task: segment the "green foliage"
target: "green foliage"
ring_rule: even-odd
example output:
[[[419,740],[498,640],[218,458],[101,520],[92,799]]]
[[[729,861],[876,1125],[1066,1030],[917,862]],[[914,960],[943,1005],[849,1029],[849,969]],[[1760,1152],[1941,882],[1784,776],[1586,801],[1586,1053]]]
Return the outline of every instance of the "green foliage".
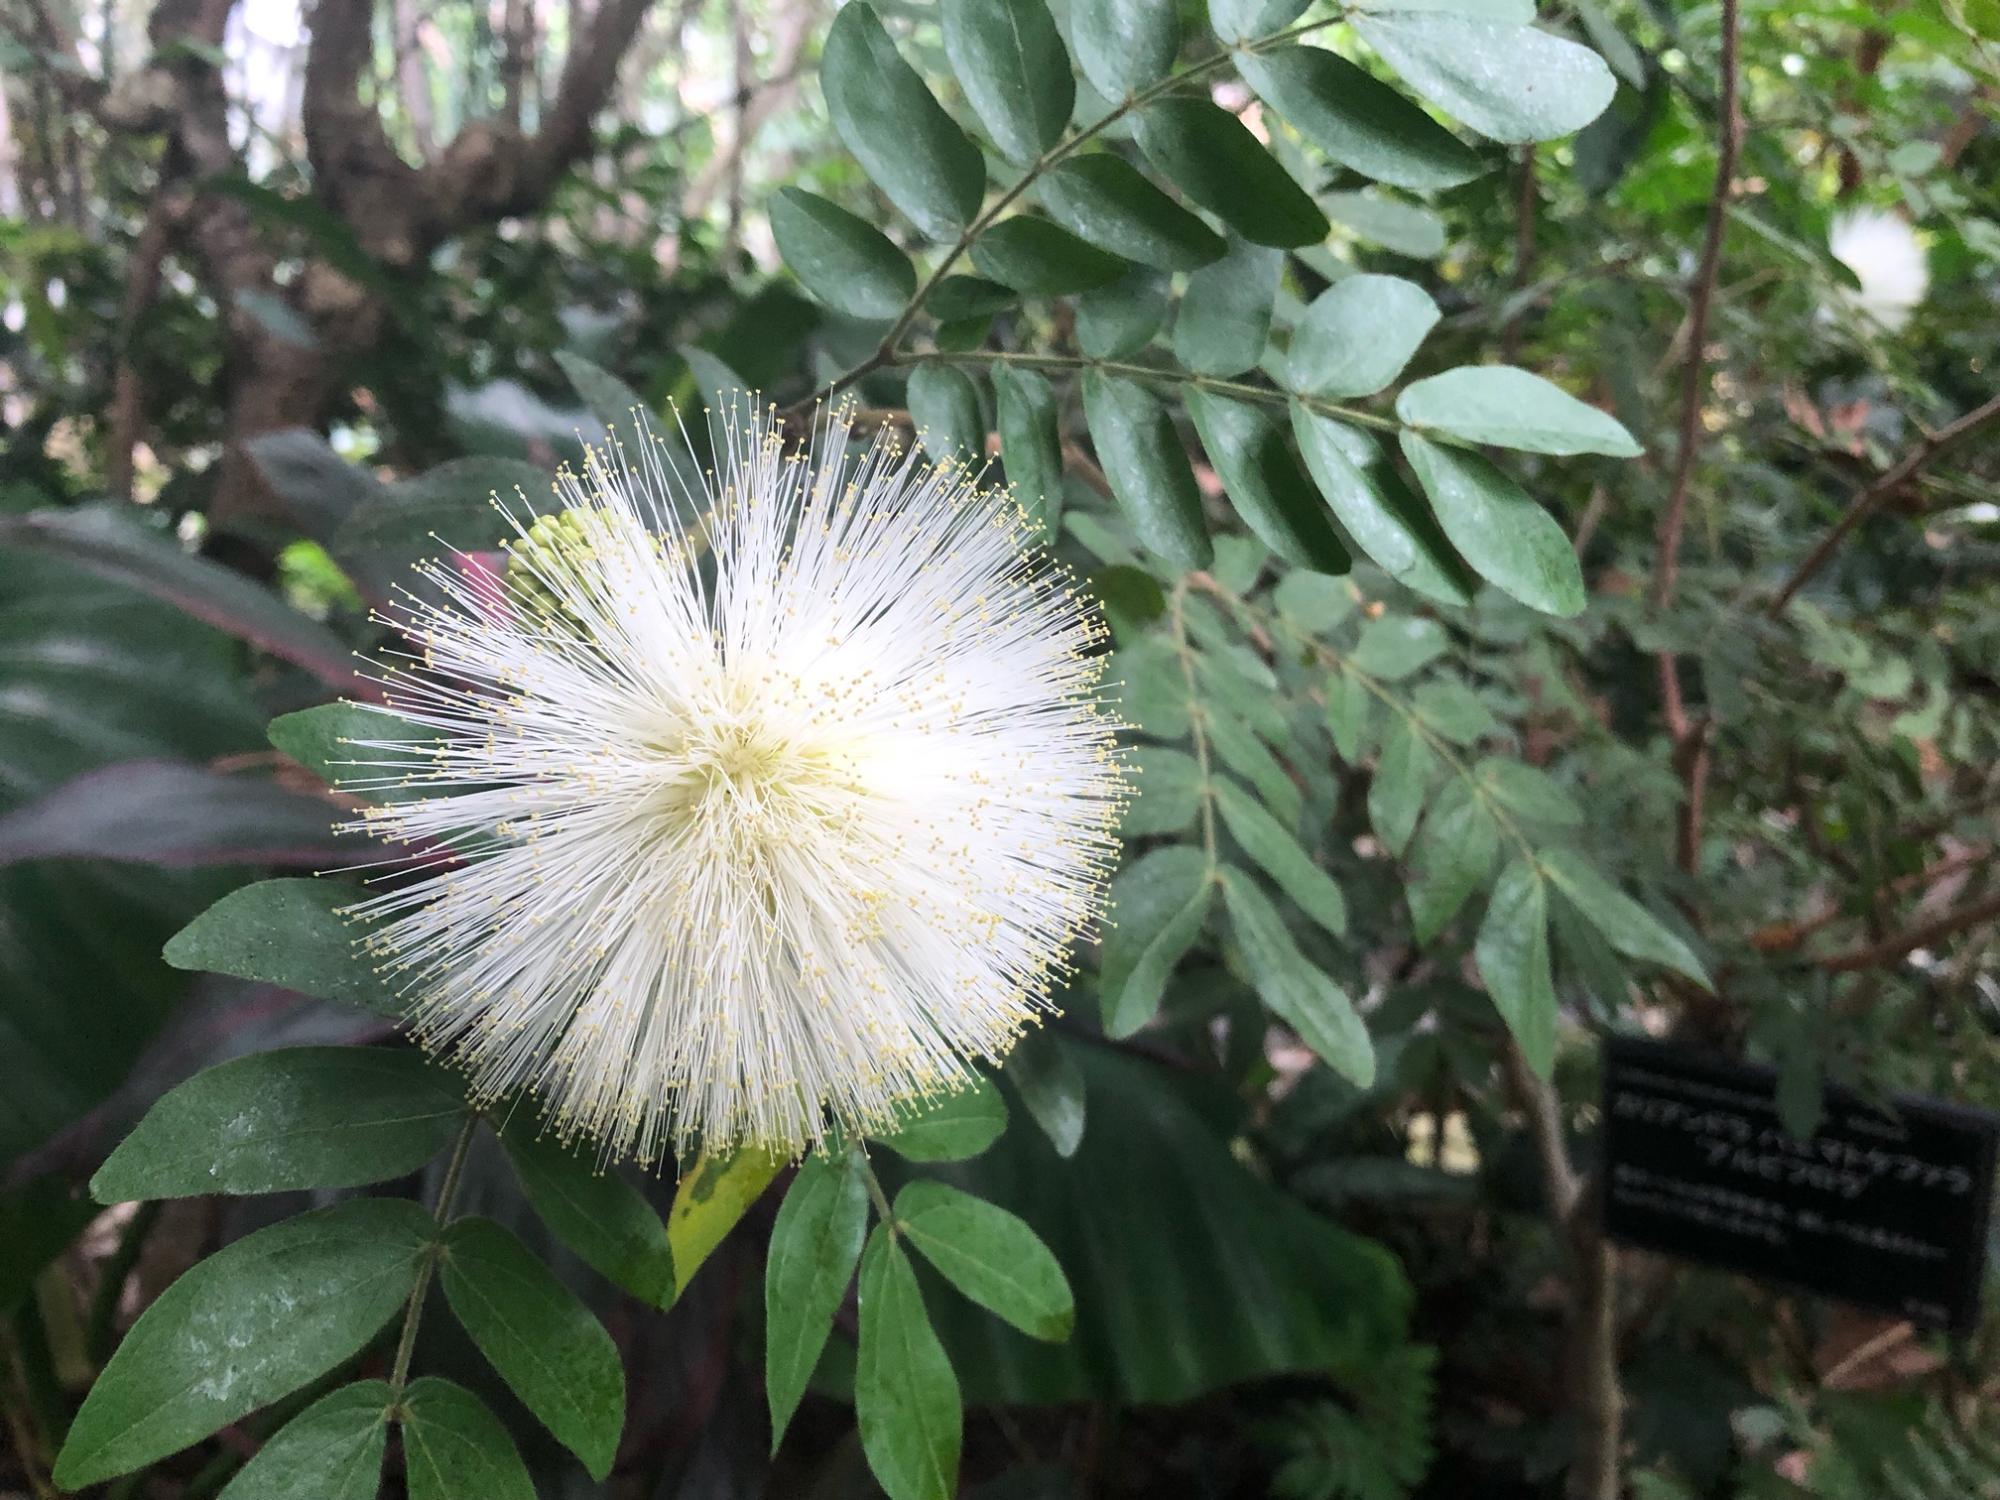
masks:
[[[261,1193],[313,1187],[351,1187],[408,1175],[443,1150],[464,1114],[464,1104],[439,1074],[412,1051],[382,1048],[301,1048],[256,1054],[209,1069],[163,1096],[92,1177],[91,1189],[101,1202],[221,1193]],[[218,1150],[218,1122],[226,1122]]]
[[[170,1454],[323,1375],[360,1350],[410,1296],[431,1222],[416,1204],[394,1199],[357,1199],[279,1223],[234,1243],[190,1269],[150,1306],[119,1346],[72,1423],[55,1470],[56,1483],[70,1489],[100,1482]]]
[[[597,1320],[513,1234],[487,1218],[467,1217],[453,1221],[443,1234],[438,1253],[442,1288],[454,1314],[524,1405],[601,1481],[608,1475],[624,1420],[624,1380],[617,1350]]]

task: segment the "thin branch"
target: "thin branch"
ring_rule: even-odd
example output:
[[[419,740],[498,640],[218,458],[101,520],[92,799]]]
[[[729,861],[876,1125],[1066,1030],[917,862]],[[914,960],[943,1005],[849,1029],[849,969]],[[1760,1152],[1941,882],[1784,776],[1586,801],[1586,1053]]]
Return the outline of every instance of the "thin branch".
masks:
[[[1913,951],[1965,930],[2000,919],[2000,893],[1996,893],[1865,946],[1819,959],[1815,965],[1825,972],[1856,972],[1894,963]]]
[[[1744,127],[1739,94],[1738,52],[1739,34],[1738,0],[1722,0],[1719,78],[1717,168],[1708,208],[1702,249],[1691,291],[1683,363],[1677,449],[1668,498],[1658,532],[1658,556],[1653,593],[1654,608],[1663,613],[1673,601],[1678,579],[1680,549],[1700,441],[1702,411],[1707,384],[1706,353],[1707,329],[1719,274],[1728,208]],[[1675,653],[1663,650],[1658,657],[1664,715],[1673,743],[1672,761],[1685,789],[1675,832],[1678,867],[1692,875],[1698,869],[1713,725],[1707,714],[1692,720],[1685,709]]]
[[[1572,1162],[1563,1128],[1560,1100],[1553,1084],[1536,1073],[1510,1037],[1500,1055],[1509,1087],[1526,1118],[1541,1167],[1550,1218],[1573,1263],[1569,1311],[1569,1392],[1578,1429],[1577,1446],[1565,1489],[1571,1500],[1618,1500],[1624,1401],[1618,1374],[1617,1308],[1618,1270],[1616,1254],[1596,1225],[1587,1185]]]
[[[1768,606],[1767,617],[1777,619],[1809,580],[1817,574],[1848,534],[1928,464],[1960,445],[2000,419],[2000,393],[1935,433],[1926,435],[1896,463],[1856,493],[1836,524],[1803,560]]]
[[[1717,168],[1709,204],[1702,251],[1692,286],[1681,388],[1678,441],[1669,496],[1658,532],[1659,554],[1653,602],[1662,609],[1672,601],[1678,578],[1679,554],[1701,429],[1701,414],[1707,379],[1705,353],[1707,326],[1719,271],[1729,200],[1744,129],[1738,88],[1738,0],[1722,0]]]
[[[106,489],[112,497],[126,501],[133,497],[134,455],[143,419],[143,394],[133,353],[139,325],[156,300],[162,279],[163,264],[173,231],[187,205],[183,195],[163,184],[155,189],[128,268],[121,308],[116,353],[117,360],[106,457]]]

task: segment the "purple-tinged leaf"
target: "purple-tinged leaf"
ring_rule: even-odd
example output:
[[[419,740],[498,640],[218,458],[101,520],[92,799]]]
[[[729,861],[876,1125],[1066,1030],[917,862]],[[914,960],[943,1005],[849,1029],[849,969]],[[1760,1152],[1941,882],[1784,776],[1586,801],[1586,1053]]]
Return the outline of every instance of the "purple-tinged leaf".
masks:
[[[316,869],[353,860],[355,847],[338,848],[330,828],[339,811],[330,803],[252,776],[225,774],[174,760],[144,760],[119,763],[77,777],[0,818],[0,866],[33,859],[80,858],[184,868],[229,863]]]

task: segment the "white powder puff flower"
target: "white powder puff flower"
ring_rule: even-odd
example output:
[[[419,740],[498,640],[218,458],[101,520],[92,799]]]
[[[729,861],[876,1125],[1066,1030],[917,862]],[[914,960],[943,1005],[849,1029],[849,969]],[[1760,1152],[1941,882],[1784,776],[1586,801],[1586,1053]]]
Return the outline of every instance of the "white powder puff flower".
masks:
[[[509,513],[519,533],[504,576],[435,564],[423,571],[444,602],[400,605],[395,623],[422,653],[386,670],[389,712],[406,723],[356,753],[369,778],[348,786],[396,794],[365,821],[377,833],[447,846],[459,861],[355,908],[376,923],[370,942],[402,985],[419,1039],[463,1065],[481,1097],[533,1091],[563,1135],[592,1137],[605,1159],[750,1145],[796,1154],[842,1131],[873,1131],[969,1079],[972,1058],[999,1059],[1045,1005],[1048,988],[1100,911],[1123,793],[1114,722],[1098,704],[1100,620],[1036,548],[1019,506],[957,467],[931,466],[881,440],[854,459],[844,417],[823,423],[809,452],[790,454],[762,415],[717,425],[715,472],[698,481],[652,450],[594,457],[557,481],[552,514]]]
[[[1837,215],[1830,229],[1829,245],[1832,255],[1856,275],[1859,290],[1842,288],[1842,302],[1887,332],[1900,331],[1928,292],[1929,276],[1926,253],[1913,228],[1901,216],[1877,210],[1856,210]]]

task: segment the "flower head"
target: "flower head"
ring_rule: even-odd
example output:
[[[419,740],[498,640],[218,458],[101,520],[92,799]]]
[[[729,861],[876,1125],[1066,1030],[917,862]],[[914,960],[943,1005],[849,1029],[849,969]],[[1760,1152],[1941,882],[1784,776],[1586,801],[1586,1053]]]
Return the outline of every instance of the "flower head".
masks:
[[[1883,330],[1894,332],[1903,328],[1928,291],[1929,275],[1926,253],[1913,228],[1899,215],[1867,209],[1841,213],[1832,223],[1829,239],[1830,253],[1853,272],[1859,284],[1858,290],[1843,289],[1841,299]]]
[[[929,465],[880,439],[855,458],[844,418],[824,422],[808,452],[787,454],[775,427],[759,416],[716,425],[714,471],[699,477],[662,448],[596,455],[556,480],[554,508],[505,508],[518,531],[500,587],[439,563],[423,569],[439,600],[401,605],[395,621],[421,652],[386,669],[387,711],[405,722],[365,747],[372,788],[397,794],[365,820],[378,833],[448,847],[456,861],[358,907],[409,1000],[418,1037],[462,1063],[482,1096],[534,1091],[561,1132],[593,1137],[606,1157],[752,1144],[795,1153],[839,1130],[869,1131],[968,1079],[970,1059],[1001,1057],[1030,1021],[1101,905],[1122,791],[1112,722],[1096,700],[1100,623],[1061,570],[1040,557],[1020,508],[961,468]]]

